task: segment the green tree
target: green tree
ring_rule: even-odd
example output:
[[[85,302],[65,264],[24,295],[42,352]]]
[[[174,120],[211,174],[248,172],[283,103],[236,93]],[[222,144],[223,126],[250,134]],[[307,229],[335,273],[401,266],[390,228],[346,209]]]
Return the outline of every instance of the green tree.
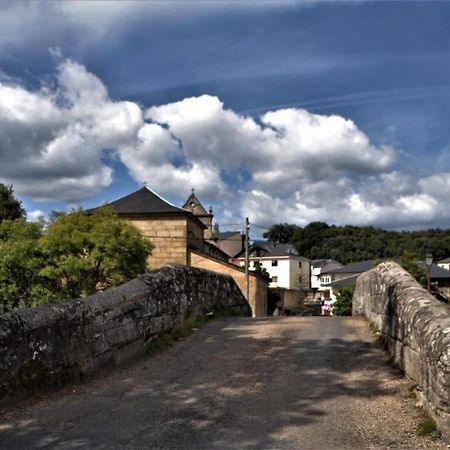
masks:
[[[295,231],[300,228],[296,225],[284,223],[279,224],[274,224],[268,231],[263,233],[263,237],[268,240],[274,243],[291,243]]]
[[[0,183],[0,223],[4,220],[11,220],[25,217],[25,212],[20,201],[15,198],[14,195],[12,186],[7,186]]]
[[[350,287],[346,287],[339,290],[336,294],[336,301],[333,306],[333,314],[337,316],[352,316],[352,305],[353,297],[355,286]]]
[[[23,218],[15,220],[3,220],[0,225],[0,314],[4,313],[20,307],[29,307],[40,303],[48,297],[49,293],[42,283],[39,273],[43,266],[43,259],[39,247],[39,242],[42,232],[42,223],[27,223]]]
[[[263,267],[261,263],[257,262],[255,262],[254,265],[254,272],[262,278],[268,283],[269,283],[273,280],[272,279],[268,271]]]
[[[119,220],[110,208],[102,208],[90,216],[80,211],[75,211],[69,214],[58,214],[49,225],[45,235],[41,238],[41,250],[47,260],[40,274],[48,280],[49,287],[53,294],[61,300],[65,300],[89,295],[106,288],[120,284],[132,278],[145,271],[147,258],[151,252],[152,246],[150,242],[141,236],[139,231],[133,226]]]
[[[422,287],[426,287],[426,269],[419,266],[416,258],[415,254],[409,251],[404,251],[400,261],[401,266],[408,272],[409,272],[412,277],[416,279]]]

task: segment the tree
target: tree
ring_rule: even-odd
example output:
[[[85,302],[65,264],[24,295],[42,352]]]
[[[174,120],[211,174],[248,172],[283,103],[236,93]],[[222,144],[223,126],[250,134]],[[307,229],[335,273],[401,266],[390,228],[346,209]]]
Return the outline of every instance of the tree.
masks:
[[[416,259],[415,254],[409,251],[405,251],[402,256],[400,263],[403,268],[408,272],[409,272],[412,277],[416,279],[422,287],[426,287],[426,269],[419,266]]]
[[[21,202],[14,197],[13,190],[12,186],[7,186],[0,183],[0,223],[4,220],[11,220],[25,217],[25,211],[22,207]]]
[[[263,267],[261,263],[257,262],[255,262],[254,265],[254,273],[258,275],[268,283],[269,283],[273,280],[272,279],[268,271]]]
[[[333,306],[333,314],[337,316],[352,316],[352,305],[353,297],[355,286],[350,287],[346,287],[339,290],[336,294],[336,301]]]
[[[293,243],[300,255],[303,255],[312,258],[319,258],[316,248],[322,244],[330,227],[325,222],[313,222],[302,228],[298,228],[293,235]]]
[[[151,252],[152,246],[150,242],[141,236],[137,228],[118,219],[112,209],[102,208],[90,216],[80,211],[75,211],[69,214],[58,214],[49,225],[45,235],[41,238],[41,250],[47,260],[40,274],[47,279],[52,293],[62,300],[86,296],[128,280],[145,271],[147,258]]]
[[[4,313],[20,307],[29,307],[40,303],[48,297],[49,293],[41,282],[39,273],[43,266],[43,259],[39,247],[39,240],[42,234],[42,223],[27,223],[23,218],[14,220],[3,220],[0,225],[0,314]]]
[[[274,224],[268,231],[263,233],[263,237],[268,240],[274,243],[291,243],[293,236],[295,232],[299,227],[295,225],[284,223]]]

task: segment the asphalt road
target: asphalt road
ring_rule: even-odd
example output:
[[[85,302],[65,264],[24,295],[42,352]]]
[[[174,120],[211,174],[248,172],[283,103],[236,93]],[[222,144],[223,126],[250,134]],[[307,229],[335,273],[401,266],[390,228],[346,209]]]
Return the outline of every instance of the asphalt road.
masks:
[[[318,317],[287,317],[260,319],[234,319],[212,322],[165,352],[79,385],[67,387],[59,392],[33,399],[3,412],[0,418],[0,449],[145,449],[168,448],[190,449],[369,448],[447,448],[442,442],[416,436],[413,430],[418,418],[414,399],[407,398],[409,383],[391,366],[363,320],[358,318]]]

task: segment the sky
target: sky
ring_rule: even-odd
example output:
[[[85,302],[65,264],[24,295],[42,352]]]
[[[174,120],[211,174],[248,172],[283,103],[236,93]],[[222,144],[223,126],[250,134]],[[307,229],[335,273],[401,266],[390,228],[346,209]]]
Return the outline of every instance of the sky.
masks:
[[[187,1],[65,2],[13,0],[0,2],[0,183],[11,185],[32,220],[53,210],[94,207],[131,193],[145,185],[180,207],[193,189],[206,208],[211,205],[221,230],[240,229],[246,217],[261,228],[285,221],[303,226],[315,220],[338,225],[369,225],[391,229],[449,228],[450,219],[450,2],[409,1]]]

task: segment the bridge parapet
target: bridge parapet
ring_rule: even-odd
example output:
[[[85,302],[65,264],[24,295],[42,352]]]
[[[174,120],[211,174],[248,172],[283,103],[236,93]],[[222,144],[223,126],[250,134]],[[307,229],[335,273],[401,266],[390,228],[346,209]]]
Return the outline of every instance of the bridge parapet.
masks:
[[[386,262],[361,275],[358,279],[353,300],[353,313],[365,316],[378,330],[391,356],[407,375],[417,383],[422,400],[433,415],[446,438],[450,440],[450,307],[438,301],[417,283],[410,274],[394,262]]]
[[[0,316],[0,402],[9,402],[19,394],[25,394],[29,391],[59,385],[96,372],[101,368],[111,366],[143,355],[147,344],[161,333],[170,330],[191,315],[204,312],[230,313],[251,316],[251,309],[232,277],[206,270],[175,264],[147,273],[123,285],[89,297],[69,301],[65,303],[25,309]]]

